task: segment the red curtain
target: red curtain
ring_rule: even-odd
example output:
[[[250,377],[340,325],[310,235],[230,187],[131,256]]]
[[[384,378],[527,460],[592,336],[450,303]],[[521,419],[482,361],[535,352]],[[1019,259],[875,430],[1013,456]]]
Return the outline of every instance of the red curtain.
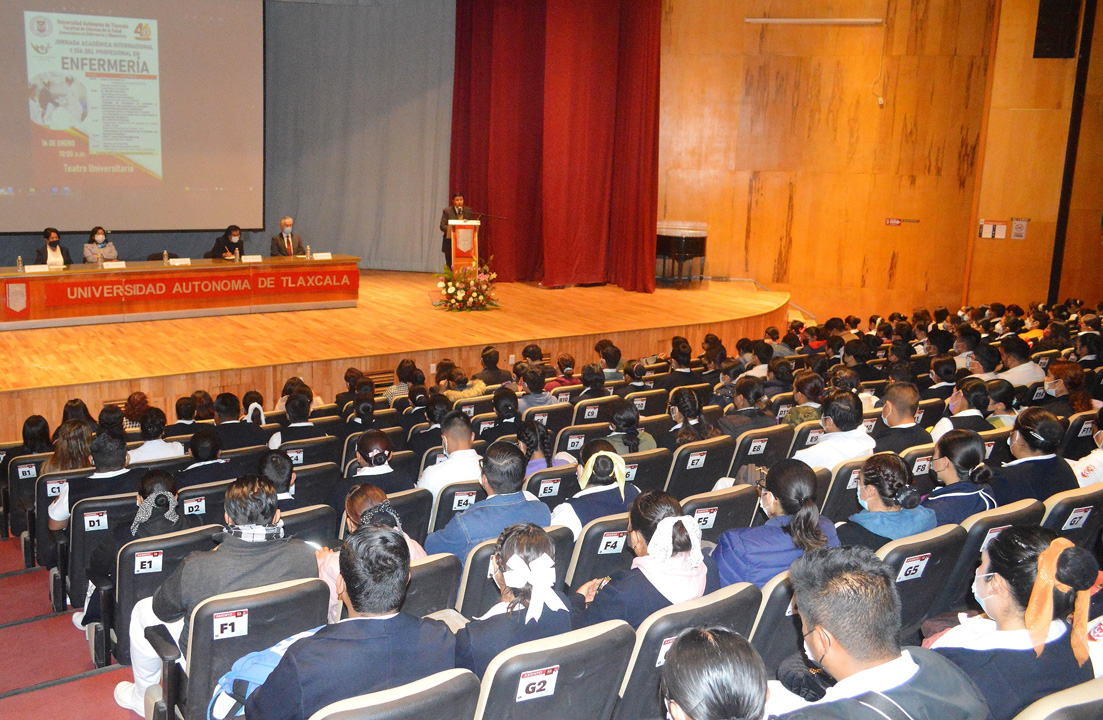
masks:
[[[469,207],[507,219],[486,218],[480,235],[483,257],[494,256],[494,266],[503,280],[541,280],[546,286],[614,282],[629,290],[653,291],[657,200],[658,95],[661,0],[457,0],[457,31],[450,177],[453,190],[465,192]]]

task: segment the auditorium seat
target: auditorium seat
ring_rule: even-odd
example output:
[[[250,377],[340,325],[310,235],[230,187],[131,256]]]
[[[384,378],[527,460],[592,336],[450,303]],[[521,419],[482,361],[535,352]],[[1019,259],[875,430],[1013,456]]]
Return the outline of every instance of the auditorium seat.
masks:
[[[815,445],[819,440],[823,433],[823,428],[818,420],[811,420],[799,424],[794,429],[793,439],[789,449],[787,457],[792,458],[795,453],[799,451]]]
[[[476,437],[480,436],[484,430],[490,427],[494,427],[497,423],[497,415],[493,412],[489,412],[476,415],[471,418],[472,426],[473,431]]]
[[[775,463],[786,458],[793,439],[793,428],[785,423],[771,427],[746,431],[738,436],[733,460],[727,476],[736,477],[741,468],[748,464],[752,464],[768,468],[772,467]]]
[[[923,496],[934,490],[934,486],[930,478],[929,472],[935,448],[934,444],[925,444],[909,448],[899,455],[912,476],[915,486]]]
[[[422,422],[412,426],[407,434],[407,443],[416,435],[426,430],[430,427],[430,423],[426,422]]]
[[[1015,460],[1007,443],[1013,428],[1009,427],[1004,427],[983,431],[978,433],[985,444],[985,460],[987,464],[998,466],[1003,463]]]
[[[418,466],[418,478],[423,473],[426,468],[434,465],[438,462],[444,459],[443,450],[443,445],[438,445],[428,449],[423,453]]]
[[[138,509],[135,492],[115,495],[80,499],[72,508],[72,519],[66,532],[59,534],[59,565],[50,570],[50,597],[55,613],[66,610],[65,597],[71,598],[75,608],[82,608],[87,589],[86,571],[92,554],[105,535],[110,535],[115,527],[131,524]]]
[[[1095,430],[1094,423],[1097,411],[1093,410],[1077,413],[1068,418],[1069,424],[1058,451],[1059,455],[1070,460],[1079,460],[1094,450],[1096,446],[1092,437]]]
[[[795,405],[794,397],[792,392],[786,392],[784,393],[779,393],[769,400],[766,411],[775,418],[775,422],[783,423],[788,413]]]
[[[570,453],[576,457],[583,446],[588,442],[592,440],[605,438],[610,434],[609,420],[601,422],[568,426],[559,431],[555,438],[554,449],[555,454],[563,452]]]
[[[492,395],[484,395],[475,397],[458,399],[453,402],[452,409],[460,411],[471,418],[477,415],[493,412],[494,408]]]
[[[702,540],[716,543],[722,533],[731,529],[749,527],[758,504],[758,494],[754,485],[737,485],[730,488],[708,492],[691,496],[681,502],[683,514],[695,518],[702,533]]]
[[[56,567],[58,559],[56,542],[48,526],[48,508],[60,491],[60,486],[71,480],[87,477],[95,471],[91,468],[42,474],[35,481],[34,504],[28,516],[28,522],[33,523],[28,530],[28,535],[24,537],[24,558],[28,556],[27,544],[30,544],[30,555],[38,566],[49,568]],[[137,487],[128,487],[132,492]],[[71,497],[70,504],[75,499]]]
[[[309,417],[312,421],[317,418],[322,418],[332,416],[339,416],[340,410],[335,403],[331,403],[311,408],[309,413]]]
[[[1045,500],[1045,514],[1041,524],[1089,551],[1093,551],[1103,525],[1103,483],[1087,486],[1054,494]]]
[[[552,637],[520,644],[503,651],[491,661],[482,681],[476,715],[477,720],[561,720],[565,718],[584,717],[588,720],[609,720],[614,707],[618,690],[635,642],[635,634],[628,624],[618,619]]]
[[[550,392],[558,402],[571,402],[572,399],[580,394],[585,390],[585,386],[579,385],[572,385],[559,387]]]
[[[666,411],[652,416],[641,416],[639,421],[638,428],[642,431],[646,431],[657,439],[668,432],[673,427],[674,423],[671,417]]]
[[[933,614],[933,603],[948,582],[966,543],[968,533],[959,525],[943,525],[932,530],[892,541],[882,546],[876,555],[893,568],[901,602],[901,637],[906,640],[918,631],[923,621]]]
[[[469,551],[463,565],[463,569],[455,602],[455,609],[466,618],[475,618],[483,615],[500,600],[500,591],[490,572],[491,562],[498,538],[492,538],[479,543]]]
[[[550,405],[528,408],[522,415],[522,421],[531,420],[543,424],[548,431],[554,435],[564,428],[571,424],[573,416],[573,406],[569,403],[558,403]]]
[[[612,420],[612,410],[615,404],[620,398],[615,395],[595,398],[587,398],[575,404],[572,424],[577,425],[596,423],[603,423],[607,426]]]
[[[147,716],[152,702],[155,717],[204,720],[216,684],[237,659],[248,653],[266,649],[290,636],[326,624],[329,599],[329,587],[321,579],[305,579],[267,585],[258,588],[214,596],[198,604],[190,616],[186,673],[176,662],[181,652],[163,624],[148,628],[145,633],[163,663],[161,685],[149,688],[146,697]],[[240,628],[227,628],[226,624],[236,621],[219,618],[222,614],[248,610],[248,622],[244,633],[238,634]]]
[[[42,465],[52,454],[51,452],[16,457],[8,463],[6,487],[8,491],[7,498],[8,502],[4,508],[10,527],[12,535],[18,536],[28,529],[27,512],[34,509],[35,484]]]
[[[281,514],[284,529],[285,537],[296,538],[323,546],[328,540],[336,539],[336,513],[333,508],[327,505],[314,505],[289,511]]]
[[[344,440],[340,464],[341,469],[347,469],[349,463],[356,460],[357,445],[359,438],[363,431],[350,433]]]
[[[1014,526],[1034,526],[1041,522],[1044,512],[1044,505],[1037,500],[1027,499],[971,515],[962,522],[961,526],[968,534],[957,562],[932,605],[932,615],[955,610],[968,599],[970,590],[980,559],[980,553],[1001,530]]]
[[[595,578],[609,576],[618,571],[630,569],[634,555],[627,545],[628,525],[628,512],[596,518],[585,526],[574,544],[573,553],[568,566],[566,577],[566,584],[568,592],[574,592],[584,583]]]
[[[672,459],[665,487],[666,492],[679,500],[694,495],[710,491],[719,479],[726,475],[732,464],[735,448],[735,441],[729,436],[722,434],[712,438],[687,443],[677,448]]]
[[[222,451],[220,458],[228,460],[233,460],[237,461],[239,465],[247,467],[255,467],[259,461],[260,457],[269,449],[264,445],[258,445]]]
[[[626,468],[626,480],[636,485],[642,493],[652,490],[664,490],[672,458],[671,450],[663,448],[656,449],[623,455]]]
[[[473,672],[463,669],[453,669],[440,672],[396,688],[358,696],[328,705],[312,715],[310,720],[421,720],[425,718],[448,718],[452,720],[473,720],[480,690],[480,681]]]
[[[614,720],[666,720],[666,710],[657,691],[666,654],[677,635],[688,628],[721,625],[745,637],[749,635],[762,597],[761,590],[749,583],[737,583],[699,598],[670,606],[654,612],[637,628],[634,648],[619,691],[619,697],[613,716]]]
[[[1013,720],[1097,720],[1103,716],[1103,678],[1096,678],[1089,681],[1037,700],[1014,717]]]
[[[438,553],[411,564],[410,573],[410,580],[401,610],[416,617],[420,617],[455,606],[463,570],[459,558],[450,553]]]
[[[487,497],[486,492],[479,481],[457,481],[445,485],[440,491],[436,498],[429,524],[429,531],[433,532],[444,528],[455,514],[459,513]]]
[[[792,587],[789,578],[789,573],[786,571],[779,574],[766,583],[761,589],[762,599],[749,636],[750,641],[762,658],[766,668],[768,677],[774,678],[782,661],[802,649],[802,635],[800,619],[794,608]]]
[[[860,479],[860,470],[865,461],[865,457],[853,460],[844,461],[831,470],[831,478],[827,486],[827,491],[820,506],[821,514],[833,522],[839,522],[844,521],[852,515],[861,511],[856,492]]]
[[[914,417],[916,424],[924,428],[931,427],[941,418],[945,410],[945,401],[938,398],[931,398],[933,399],[921,400],[919,403]]]
[[[211,523],[220,524],[224,522],[224,508],[225,492],[234,480],[227,480],[191,486],[180,490],[178,494],[178,504],[180,514],[184,518],[186,527],[197,527]]]
[[[386,431],[393,428],[401,428],[401,410],[394,408],[386,408],[373,411],[373,422],[377,427]]]
[[[633,403],[641,417],[663,414],[666,410],[668,399],[668,391],[664,389],[654,389],[629,393],[625,397],[626,400]]]
[[[422,488],[412,489],[388,495],[388,499],[402,523],[402,528],[406,535],[420,544],[424,543],[429,530],[429,525],[433,510],[433,496],[431,492]]]
[[[340,456],[343,448],[341,442],[337,437],[327,435],[302,440],[283,442],[278,449],[288,454],[295,466],[329,462],[340,463]]]
[[[529,475],[526,481],[525,489],[546,504],[550,510],[554,508],[577,493],[579,489],[577,471],[577,465],[572,463],[538,470]]]
[[[339,467],[332,462],[300,466],[295,469],[294,494],[296,505],[301,507],[328,503],[336,485],[341,480],[341,473]]]

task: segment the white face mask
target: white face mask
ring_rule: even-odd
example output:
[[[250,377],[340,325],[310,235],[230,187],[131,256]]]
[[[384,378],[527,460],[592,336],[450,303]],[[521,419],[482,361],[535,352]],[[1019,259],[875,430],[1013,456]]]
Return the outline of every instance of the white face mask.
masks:
[[[283,234],[288,236],[292,234],[292,227],[288,227],[283,229]]]
[[[1052,396],[1057,397],[1058,385],[1059,381],[1045,381],[1044,384],[1046,394]]]
[[[106,240],[105,235],[101,234],[97,234],[95,237],[96,242],[101,243],[102,243]]]
[[[984,577],[990,577],[996,573],[986,573],[982,574],[976,575],[971,587],[973,596],[982,609],[987,613],[984,601],[991,598],[993,594],[987,596],[981,597],[977,588],[977,581]]]

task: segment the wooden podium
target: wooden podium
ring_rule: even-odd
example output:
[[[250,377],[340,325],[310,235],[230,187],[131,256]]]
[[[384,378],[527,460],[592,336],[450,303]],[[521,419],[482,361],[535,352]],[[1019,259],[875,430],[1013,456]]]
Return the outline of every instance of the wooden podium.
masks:
[[[451,245],[453,270],[462,267],[474,267],[478,265],[478,230],[481,224],[479,220],[449,220],[448,222]]]

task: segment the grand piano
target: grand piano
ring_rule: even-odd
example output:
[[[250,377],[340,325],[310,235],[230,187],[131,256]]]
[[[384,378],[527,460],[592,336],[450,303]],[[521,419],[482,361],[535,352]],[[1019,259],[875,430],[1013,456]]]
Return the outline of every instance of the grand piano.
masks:
[[[699,279],[703,279],[708,224],[703,222],[677,221],[659,221],[657,227],[656,257],[663,259],[663,265],[661,279],[679,281],[683,279],[684,265],[688,260],[690,274],[688,279],[693,280],[693,260],[700,259]],[[672,266],[677,264],[677,274],[672,278],[668,271],[668,260]]]

